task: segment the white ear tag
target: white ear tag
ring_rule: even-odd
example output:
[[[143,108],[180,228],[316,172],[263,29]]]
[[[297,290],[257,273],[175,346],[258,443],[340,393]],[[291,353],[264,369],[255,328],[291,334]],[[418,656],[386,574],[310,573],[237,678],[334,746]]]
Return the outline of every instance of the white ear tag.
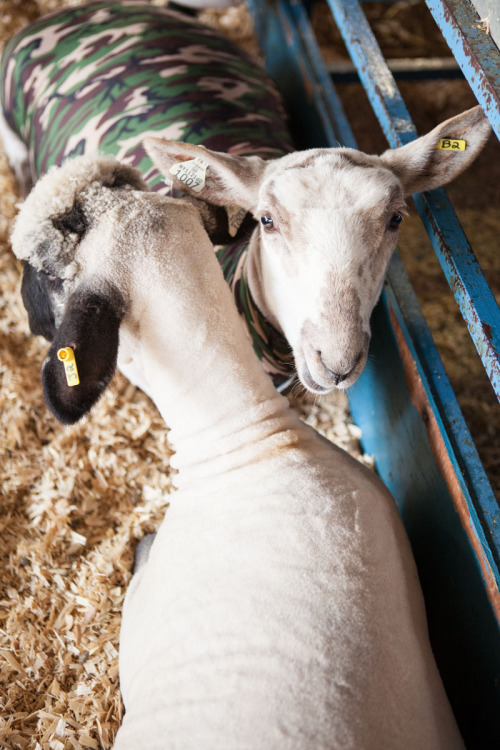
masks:
[[[240,207],[236,206],[226,206],[226,211],[228,219],[228,227],[230,236],[233,237],[235,236],[245,217],[247,212],[246,210]]]
[[[173,175],[189,188],[196,192],[200,192],[205,185],[206,173],[209,164],[197,156],[195,159],[176,163],[170,168],[169,173]]]

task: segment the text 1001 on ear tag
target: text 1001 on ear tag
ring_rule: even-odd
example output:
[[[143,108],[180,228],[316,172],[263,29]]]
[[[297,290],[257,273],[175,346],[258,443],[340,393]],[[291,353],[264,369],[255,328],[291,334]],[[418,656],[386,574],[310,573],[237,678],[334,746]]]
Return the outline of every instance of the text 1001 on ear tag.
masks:
[[[466,141],[459,139],[450,139],[442,138],[435,147],[438,149],[450,151],[464,151],[466,148]]]
[[[58,350],[57,355],[59,360],[63,362],[64,365],[67,383],[70,387],[78,385],[80,382],[73,349],[70,347],[66,347]]]

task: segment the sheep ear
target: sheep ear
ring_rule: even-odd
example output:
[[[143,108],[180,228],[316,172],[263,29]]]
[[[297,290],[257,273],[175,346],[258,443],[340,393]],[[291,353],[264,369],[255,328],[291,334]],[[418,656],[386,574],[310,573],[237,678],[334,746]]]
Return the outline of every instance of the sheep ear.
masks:
[[[217,206],[236,206],[251,210],[256,204],[260,183],[267,164],[264,160],[257,156],[234,156],[224,153],[211,151],[201,146],[149,137],[144,140],[145,149],[155,165],[167,179],[172,176],[170,171],[175,165],[192,161],[197,158],[205,163],[206,169],[199,172],[201,184],[195,185],[195,189],[179,176],[175,177],[176,185],[196,197]]]
[[[456,177],[471,164],[485,144],[491,132],[491,126],[479,105],[445,121],[427,134],[401,147],[384,152],[380,158],[383,164],[394,172],[402,182],[406,195],[432,189],[446,184]],[[465,149],[461,150],[451,141],[465,141]],[[443,139],[447,141],[446,148],[437,148]]]
[[[109,384],[116,368],[119,339],[119,327],[125,311],[124,299],[116,289],[112,289],[106,294],[78,290],[69,298],[63,318],[56,332],[42,369],[42,380],[44,396],[47,405],[58,420],[65,424],[73,424],[86,414],[99,398]],[[58,357],[58,351],[67,347],[73,349],[79,380],[79,385],[68,385],[65,367]]]
[[[204,226],[206,232],[213,245],[224,245],[248,238],[257,224],[252,214],[242,209],[235,208],[231,213],[229,207],[223,208],[195,198],[191,195],[185,195],[184,199],[191,203],[196,207]]]

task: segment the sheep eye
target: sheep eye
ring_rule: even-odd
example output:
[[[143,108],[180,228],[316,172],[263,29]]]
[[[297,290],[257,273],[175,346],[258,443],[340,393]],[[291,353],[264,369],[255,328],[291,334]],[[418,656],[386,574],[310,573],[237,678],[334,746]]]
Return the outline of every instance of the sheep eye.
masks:
[[[397,212],[392,215],[392,216],[389,222],[388,228],[392,230],[394,230],[398,229],[403,217],[401,213]]]
[[[261,219],[261,223],[263,226],[265,231],[270,232],[274,231],[275,227],[273,217],[269,214],[267,213],[262,215]]]
[[[64,281],[59,277],[46,271],[42,271],[46,282],[49,288],[53,290],[56,290],[62,287]]]

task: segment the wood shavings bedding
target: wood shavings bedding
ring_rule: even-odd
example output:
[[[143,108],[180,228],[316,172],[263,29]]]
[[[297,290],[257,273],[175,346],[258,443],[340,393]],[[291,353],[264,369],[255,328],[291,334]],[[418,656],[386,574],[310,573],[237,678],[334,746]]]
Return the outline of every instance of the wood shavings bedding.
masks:
[[[123,712],[118,685],[118,642],[122,601],[128,583],[137,540],[157,527],[165,512],[171,487],[169,434],[151,401],[119,374],[89,417],[70,429],[60,426],[47,411],[42,398],[40,370],[48,345],[44,339],[31,336],[20,294],[21,268],[10,250],[8,239],[16,209],[17,189],[0,143],[0,455],[0,537],[0,749],[5,750],[102,750],[111,746]],[[305,420],[369,465],[370,459],[359,454],[359,431],[348,416],[346,395],[339,393],[320,401],[297,397],[291,400]],[[38,15],[75,3],[56,0],[22,2],[0,0],[0,44]],[[239,25],[235,9],[231,9],[227,30]]]

